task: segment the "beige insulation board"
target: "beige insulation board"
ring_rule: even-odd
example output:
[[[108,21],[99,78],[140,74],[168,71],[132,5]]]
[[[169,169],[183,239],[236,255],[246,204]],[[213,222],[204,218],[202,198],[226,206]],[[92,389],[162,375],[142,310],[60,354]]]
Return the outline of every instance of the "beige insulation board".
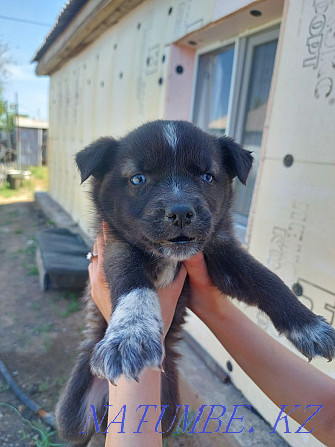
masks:
[[[295,286],[301,301],[316,313],[322,315],[335,327],[335,103],[335,2],[326,0],[296,0],[285,2],[285,9],[282,23],[275,70],[263,141],[261,169],[258,177],[249,224],[249,252],[280,276],[289,287]],[[245,374],[196,317],[191,316],[188,325],[189,330],[225,369],[228,360],[233,364],[232,380],[272,426],[278,415],[278,410],[274,405]],[[324,445],[308,434],[294,434],[299,425],[290,420],[290,434],[285,432],[285,424],[278,426],[278,432],[294,447],[315,447]],[[241,306],[246,314],[291,350],[297,352],[283,337],[279,337],[267,317],[256,310]],[[335,379],[335,364],[324,359],[316,359],[311,363]],[[283,161],[291,162],[287,155],[292,155],[293,164],[287,167]]]
[[[290,287],[298,282],[301,286],[300,299],[317,313],[322,314],[335,328],[335,124],[335,73],[334,69],[335,55],[335,2],[328,0],[299,0],[286,2],[286,12],[282,27],[282,36],[278,52],[278,61],[267,119],[266,130],[263,143],[263,161],[256,188],[249,226],[249,249],[252,254],[278,274]],[[335,364],[319,361],[316,365],[335,378]]]

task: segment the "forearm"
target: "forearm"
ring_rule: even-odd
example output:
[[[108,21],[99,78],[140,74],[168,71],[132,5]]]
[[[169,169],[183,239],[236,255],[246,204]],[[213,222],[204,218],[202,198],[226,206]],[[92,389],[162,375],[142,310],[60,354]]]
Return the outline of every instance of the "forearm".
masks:
[[[308,405],[323,405],[321,411],[306,425],[306,429],[310,430],[314,427],[313,435],[329,446],[334,445],[335,433],[335,381],[292,353],[275,340],[256,325],[228,300],[222,299],[222,305],[215,309],[215,315],[209,312],[199,316],[241,367],[248,375],[277,406],[290,405],[288,411],[292,409],[294,405],[302,405],[290,415],[299,423],[303,423],[307,418],[304,408]]]
[[[133,380],[127,381],[123,376],[117,381],[117,386],[109,385],[109,404],[114,406],[109,408],[108,422],[109,426],[105,447],[127,447],[134,444],[138,447],[161,447],[162,443],[162,438],[161,434],[155,431],[155,424],[159,417],[161,409],[160,398],[160,372],[152,369],[145,369],[139,377],[140,384]],[[126,404],[126,412],[124,429],[124,433],[119,433],[121,430],[121,424],[111,423],[121,409]],[[145,418],[148,422],[141,422],[145,407],[137,408],[141,405],[156,405],[158,410],[151,406]],[[115,420],[121,421],[121,415]],[[159,426],[156,431],[161,431]]]

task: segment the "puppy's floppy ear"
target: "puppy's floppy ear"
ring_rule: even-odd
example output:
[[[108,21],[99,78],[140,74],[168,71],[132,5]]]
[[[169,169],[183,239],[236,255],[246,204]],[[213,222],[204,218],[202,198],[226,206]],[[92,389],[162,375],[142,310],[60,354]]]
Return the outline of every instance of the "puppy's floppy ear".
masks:
[[[231,138],[225,136],[218,139],[220,145],[223,152],[223,162],[232,180],[236,175],[245,186],[247,178],[252,166],[253,158],[250,151],[244,149]]]
[[[103,176],[107,171],[110,165],[111,159],[117,148],[118,142],[112,138],[104,137],[106,138],[101,138],[96,141],[92,143],[81,151],[77,153],[75,159],[81,175],[81,184],[91,175],[97,178]]]

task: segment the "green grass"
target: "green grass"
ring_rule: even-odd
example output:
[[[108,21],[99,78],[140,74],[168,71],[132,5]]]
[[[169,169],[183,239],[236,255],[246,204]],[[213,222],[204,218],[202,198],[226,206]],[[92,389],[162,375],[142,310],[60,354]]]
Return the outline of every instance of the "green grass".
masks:
[[[18,190],[10,189],[9,184],[9,182],[5,182],[5,184],[4,185],[0,187],[0,197],[5,198],[11,198],[16,196],[17,194],[18,196]]]
[[[46,351],[49,351],[52,346],[53,342],[53,340],[45,334],[43,334],[43,344]]]
[[[46,380],[44,381],[38,386],[39,392],[46,392],[51,390],[55,388],[62,388],[66,382],[67,381],[67,377],[65,376],[60,376],[62,377],[58,377],[54,380],[50,382]]]
[[[77,300],[79,295],[74,292],[69,291],[65,291],[64,293],[64,297],[67,299],[72,300]]]
[[[171,438],[178,438],[184,436],[190,436],[193,434],[186,431],[184,433],[183,429],[183,425],[182,421],[184,420],[185,416],[183,413],[181,420],[180,418],[179,421],[177,429],[171,434]],[[187,426],[192,420],[192,419],[195,415],[196,414],[194,410],[190,410],[187,420]],[[165,438],[163,441],[163,447],[166,447],[167,440]]]
[[[30,440],[30,436],[25,430],[21,429],[19,430],[18,431],[19,436],[20,434],[20,439],[23,441],[28,441]]]
[[[13,406],[6,403],[0,402],[0,406],[7,408],[13,412],[24,424],[36,433],[35,435],[30,435],[24,430],[19,430],[18,433],[22,440],[26,441],[30,440],[34,443],[35,447],[48,447],[65,446],[65,444],[53,443],[51,438],[55,435],[56,431],[51,431],[43,424],[37,421],[32,422],[22,416],[18,410]]]
[[[38,268],[35,266],[34,266],[30,268],[27,273],[29,277],[30,276],[37,276],[39,273]]]
[[[10,252],[12,253],[8,253],[7,256],[11,261],[17,261],[19,258],[20,257],[18,253],[16,253]]]
[[[173,432],[171,436],[173,438],[177,438],[184,435],[190,435],[192,434],[188,432],[184,432],[182,426],[182,422],[185,418],[185,414],[183,414],[181,420],[180,418],[179,423],[176,432]],[[192,420],[196,413],[193,409],[191,409],[188,415],[188,417],[186,423],[187,427]]]
[[[73,313],[77,312],[81,309],[78,300],[73,300],[68,303],[66,309],[59,315],[63,318],[65,318],[67,317]]]
[[[53,297],[51,302],[50,300],[51,309],[61,317],[66,318],[72,314],[81,310],[81,306],[78,294],[68,291],[62,291],[64,292],[56,293]]]
[[[32,175],[30,179],[23,182],[22,186],[17,189],[10,189],[9,182],[5,182],[5,184],[0,187],[0,197],[6,199],[13,198],[27,192],[31,193],[31,197],[33,200],[33,193],[37,188],[41,190],[48,190],[48,166],[33,166],[27,169],[30,170]]]
[[[48,431],[45,426],[41,423],[37,422],[33,422],[32,424],[34,428],[39,431],[38,432],[39,438],[35,440],[36,446],[37,447],[44,447],[59,446],[63,446],[65,447],[65,444],[59,444],[53,443],[51,442],[51,438],[55,435],[56,431]]]
[[[13,218],[18,218],[19,216],[19,212],[16,210],[12,210],[14,211],[10,211],[6,214],[10,217]]]
[[[65,318],[72,314],[81,310],[80,302],[79,301],[78,296],[79,295],[74,292],[69,291],[65,291],[63,294],[63,300],[64,298],[67,302],[65,310],[60,313],[61,318]]]
[[[40,309],[40,303],[32,302],[34,303],[30,303],[29,306],[32,309],[36,311],[39,311]]]
[[[6,391],[10,389],[9,384],[5,383],[0,383],[0,392],[2,392]]]
[[[21,264],[23,268],[27,271],[27,275],[30,276],[38,276],[39,272],[34,260],[35,256],[36,249],[36,245],[35,241],[31,238],[31,244],[26,247],[27,248],[22,248],[17,250],[17,254],[22,255],[24,255],[21,260]]]
[[[67,381],[68,377],[66,376],[59,376],[61,377],[57,377],[54,382],[54,385],[58,387],[63,387]]]
[[[34,328],[34,332],[35,331],[39,333],[45,333],[49,332],[53,330],[53,326],[54,326],[52,322],[47,322],[49,323],[45,323],[39,326]]]
[[[24,260],[20,262],[22,263],[21,264],[24,269],[25,269],[28,276],[33,276],[38,275],[38,270],[36,266],[29,260],[29,262],[28,262]]]
[[[30,170],[32,174],[32,178],[34,179],[47,181],[48,177],[48,171],[47,166],[33,166],[28,170]]]
[[[50,384],[46,381],[42,382],[38,387],[39,391],[41,392],[45,392],[49,390],[50,388]]]

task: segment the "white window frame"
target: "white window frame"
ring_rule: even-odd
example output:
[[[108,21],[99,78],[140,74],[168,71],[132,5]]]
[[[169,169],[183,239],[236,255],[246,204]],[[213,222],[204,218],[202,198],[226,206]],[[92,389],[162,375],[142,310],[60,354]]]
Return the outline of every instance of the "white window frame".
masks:
[[[275,40],[279,38],[279,28],[275,29],[271,29],[268,31],[264,30],[261,34],[253,35],[247,37],[243,37],[243,52],[245,56],[239,69],[240,79],[243,76],[243,80],[242,84],[240,80],[241,90],[237,88],[237,83],[234,84],[235,91],[232,92],[234,108],[232,119],[234,125],[229,130],[237,142],[241,143],[243,134],[243,130],[245,122],[245,114],[239,113],[236,111],[241,110],[245,111],[247,103],[251,72],[252,68],[253,51],[256,46]]]

